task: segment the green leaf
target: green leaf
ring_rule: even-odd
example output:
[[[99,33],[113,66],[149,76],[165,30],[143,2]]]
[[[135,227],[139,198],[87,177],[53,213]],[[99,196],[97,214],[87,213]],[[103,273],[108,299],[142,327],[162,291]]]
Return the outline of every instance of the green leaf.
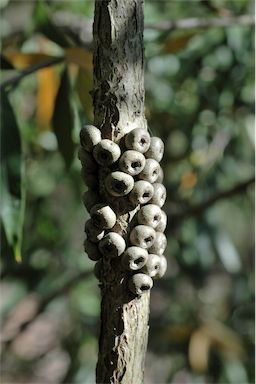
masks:
[[[72,133],[74,122],[74,118],[70,101],[70,85],[67,70],[66,68],[62,73],[60,86],[57,94],[54,112],[53,117],[53,128],[57,139],[59,150],[68,168],[71,164],[73,159],[74,153],[74,144],[72,138]]]
[[[9,101],[7,94],[3,91],[1,97],[1,209],[0,214],[7,240],[13,251],[16,261],[21,261],[21,250],[25,208],[25,188],[23,180],[24,170],[24,164],[22,161],[22,155],[20,134],[12,107]]]

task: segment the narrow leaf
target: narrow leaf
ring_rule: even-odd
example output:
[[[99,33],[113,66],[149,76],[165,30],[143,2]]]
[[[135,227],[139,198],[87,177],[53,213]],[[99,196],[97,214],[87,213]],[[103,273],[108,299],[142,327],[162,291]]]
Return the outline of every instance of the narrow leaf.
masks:
[[[21,140],[18,127],[12,107],[5,92],[2,92],[1,99],[1,208],[0,215],[8,243],[12,247],[15,257],[18,262],[21,261],[21,249],[23,228],[25,209],[25,188],[23,180],[24,166],[22,162]]]
[[[70,99],[70,87],[67,69],[65,69],[62,74],[60,86],[57,94],[54,113],[53,116],[53,128],[57,139],[59,150],[68,168],[70,166],[73,159],[74,151],[74,144],[72,138],[72,133],[74,121]]]
[[[55,68],[50,67],[41,70],[37,72],[37,77],[38,83],[36,103],[36,120],[38,125],[40,129],[48,129],[52,120],[56,96],[58,88],[59,83],[57,74]]]

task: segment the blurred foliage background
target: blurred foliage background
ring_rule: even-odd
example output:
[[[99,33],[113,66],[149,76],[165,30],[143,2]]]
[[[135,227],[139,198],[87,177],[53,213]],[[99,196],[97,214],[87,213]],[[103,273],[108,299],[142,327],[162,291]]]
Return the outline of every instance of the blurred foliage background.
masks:
[[[254,383],[254,119],[253,0],[170,1],[145,1],[145,67],[146,113],[150,129],[164,140],[166,149],[163,165],[168,196],[165,208],[168,214],[168,246],[166,254],[169,261],[167,274],[152,290],[149,343],[146,363],[145,384]],[[93,113],[90,92],[92,85],[91,29],[94,1],[15,1],[1,0],[1,144],[1,169],[2,179],[1,202],[1,245],[2,383],[74,383],[93,384],[97,355],[97,338],[99,329],[100,292],[92,272],[93,264],[83,253],[83,226],[88,214],[82,206],[81,197],[84,188],[80,176],[80,165],[76,157],[79,130],[82,124],[92,121]],[[226,27],[212,26],[210,21],[226,20]],[[188,20],[186,26],[178,21],[193,18],[195,25]]]

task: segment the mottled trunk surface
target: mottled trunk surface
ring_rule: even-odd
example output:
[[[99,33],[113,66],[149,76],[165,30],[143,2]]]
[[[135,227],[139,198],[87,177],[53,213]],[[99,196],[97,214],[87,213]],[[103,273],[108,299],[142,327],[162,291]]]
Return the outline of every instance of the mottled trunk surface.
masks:
[[[101,129],[103,138],[109,138],[122,145],[122,137],[134,127],[146,127],[144,112],[143,24],[143,0],[106,0],[104,1],[96,1],[95,8],[94,31],[94,88],[93,92],[94,112],[95,117],[94,124]],[[99,354],[96,374],[98,383],[143,384],[144,362],[148,338],[149,292],[145,293],[141,298],[134,298],[127,289],[127,276],[121,272],[120,260],[115,260],[111,263],[103,257],[103,275],[101,283],[102,300],[101,315],[101,327],[99,345]],[[123,235],[126,240],[129,232],[129,225],[136,211],[129,205],[128,200],[116,198],[111,202],[114,207],[118,217],[117,224],[115,230]],[[101,175],[101,183],[103,184],[104,174]]]

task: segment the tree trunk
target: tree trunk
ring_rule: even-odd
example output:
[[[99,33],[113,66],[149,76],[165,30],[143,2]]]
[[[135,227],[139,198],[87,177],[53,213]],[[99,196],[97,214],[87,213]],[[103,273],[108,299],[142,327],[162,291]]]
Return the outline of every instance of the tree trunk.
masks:
[[[95,1],[95,14],[93,31],[94,35],[94,88],[93,92],[94,112],[94,125],[101,129],[102,137],[111,139],[116,142],[122,147],[122,137],[133,128],[138,127],[146,128],[146,122],[144,114],[143,21],[143,0],[109,0]],[[101,327],[99,343],[99,352],[96,373],[97,383],[110,383],[139,384],[143,383],[144,360],[147,346],[149,305],[150,295],[149,291],[143,294],[141,298],[134,298],[127,288],[127,275],[120,269],[120,260],[109,261],[103,256],[101,284],[102,301],[101,308]],[[130,223],[136,211],[125,199],[116,198],[111,201],[118,218],[115,230],[123,235],[126,241],[130,227]],[[100,185],[105,177],[103,173],[100,180]]]

